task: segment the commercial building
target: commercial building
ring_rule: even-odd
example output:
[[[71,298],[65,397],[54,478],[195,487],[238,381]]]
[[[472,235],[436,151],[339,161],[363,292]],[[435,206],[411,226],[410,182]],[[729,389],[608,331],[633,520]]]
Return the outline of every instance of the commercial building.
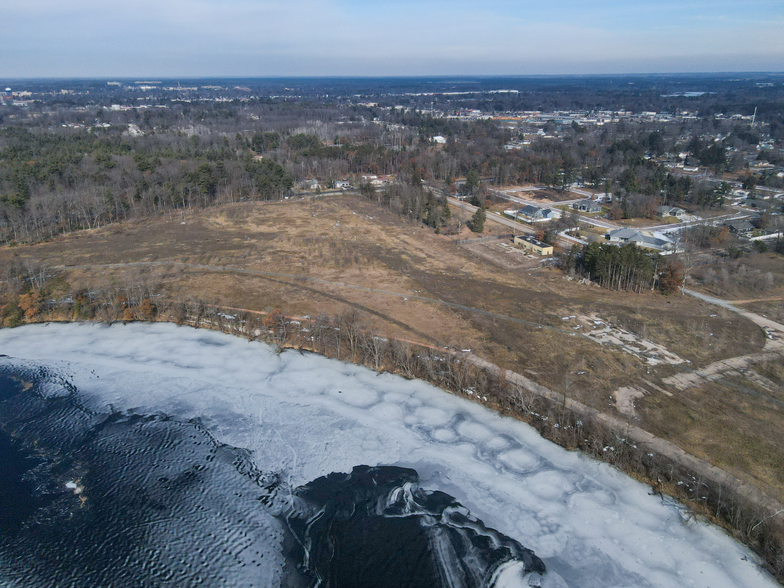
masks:
[[[549,245],[530,236],[514,236],[514,244],[544,256],[553,254],[553,246]]]

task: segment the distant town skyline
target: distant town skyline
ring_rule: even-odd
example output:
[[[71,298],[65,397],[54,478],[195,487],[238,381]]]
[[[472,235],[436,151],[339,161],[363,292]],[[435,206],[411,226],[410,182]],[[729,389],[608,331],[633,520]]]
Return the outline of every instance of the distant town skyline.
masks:
[[[492,75],[784,71],[784,4],[780,0],[655,2],[555,0],[551,2],[492,0],[479,4],[460,0],[397,0],[378,2],[351,0],[291,0],[285,3],[243,0],[172,0],[164,3],[145,0],[115,6],[93,0],[2,2],[0,26],[0,77],[277,76]]]

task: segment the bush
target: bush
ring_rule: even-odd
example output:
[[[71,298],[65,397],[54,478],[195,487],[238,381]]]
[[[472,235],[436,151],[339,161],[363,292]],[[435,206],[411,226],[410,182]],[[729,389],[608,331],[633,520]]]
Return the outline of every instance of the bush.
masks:
[[[479,207],[468,224],[471,231],[477,233],[482,233],[484,229],[484,225],[486,218],[486,214],[484,208]]]
[[[728,248],[727,252],[728,256],[732,259],[739,259],[742,255],[743,257],[743,251],[736,247],[732,246]]]
[[[668,259],[660,273],[660,286],[662,293],[667,294],[676,293],[683,283],[684,278],[683,265],[679,260]]]
[[[154,303],[149,299],[144,299],[139,307],[139,313],[143,319],[148,320],[152,320],[155,316],[157,312],[157,309]]]

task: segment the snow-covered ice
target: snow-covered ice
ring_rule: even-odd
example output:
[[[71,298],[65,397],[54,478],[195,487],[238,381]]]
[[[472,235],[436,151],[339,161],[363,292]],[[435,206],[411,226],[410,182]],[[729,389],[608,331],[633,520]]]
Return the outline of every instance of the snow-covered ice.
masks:
[[[487,525],[531,548],[549,566],[542,587],[690,586],[710,588],[773,587],[777,584],[755,563],[756,557],[714,525],[684,521],[677,504],[649,495],[649,488],[602,463],[565,450],[541,438],[531,427],[421,382],[413,381],[313,355],[289,350],[277,356],[270,347],[219,333],[165,324],[96,325],[80,324],[52,324],[0,330],[0,354],[47,364],[68,377],[90,405],[105,410],[107,406],[148,414],[161,412],[179,419],[199,418],[220,442],[250,450],[261,471],[279,471],[292,487],[334,472],[350,472],[355,465],[395,465],[417,469],[422,487],[447,491]]]

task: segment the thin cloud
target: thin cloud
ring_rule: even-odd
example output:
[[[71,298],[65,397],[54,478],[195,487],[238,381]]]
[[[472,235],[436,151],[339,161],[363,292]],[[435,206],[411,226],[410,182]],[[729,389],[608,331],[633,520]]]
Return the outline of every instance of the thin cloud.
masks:
[[[69,3],[36,0],[5,7],[0,25],[0,75],[12,77],[154,75],[158,76],[299,75],[406,75],[506,73],[596,73],[638,71],[784,70],[783,6],[777,2],[752,2],[744,5],[702,2],[641,4],[616,1],[589,4],[575,0],[556,0],[549,4],[495,0],[481,5],[474,2],[430,0],[414,4],[408,1],[374,3],[331,0],[293,0],[289,2],[182,0],[166,2],[144,0],[114,6],[92,0],[75,0]]]

